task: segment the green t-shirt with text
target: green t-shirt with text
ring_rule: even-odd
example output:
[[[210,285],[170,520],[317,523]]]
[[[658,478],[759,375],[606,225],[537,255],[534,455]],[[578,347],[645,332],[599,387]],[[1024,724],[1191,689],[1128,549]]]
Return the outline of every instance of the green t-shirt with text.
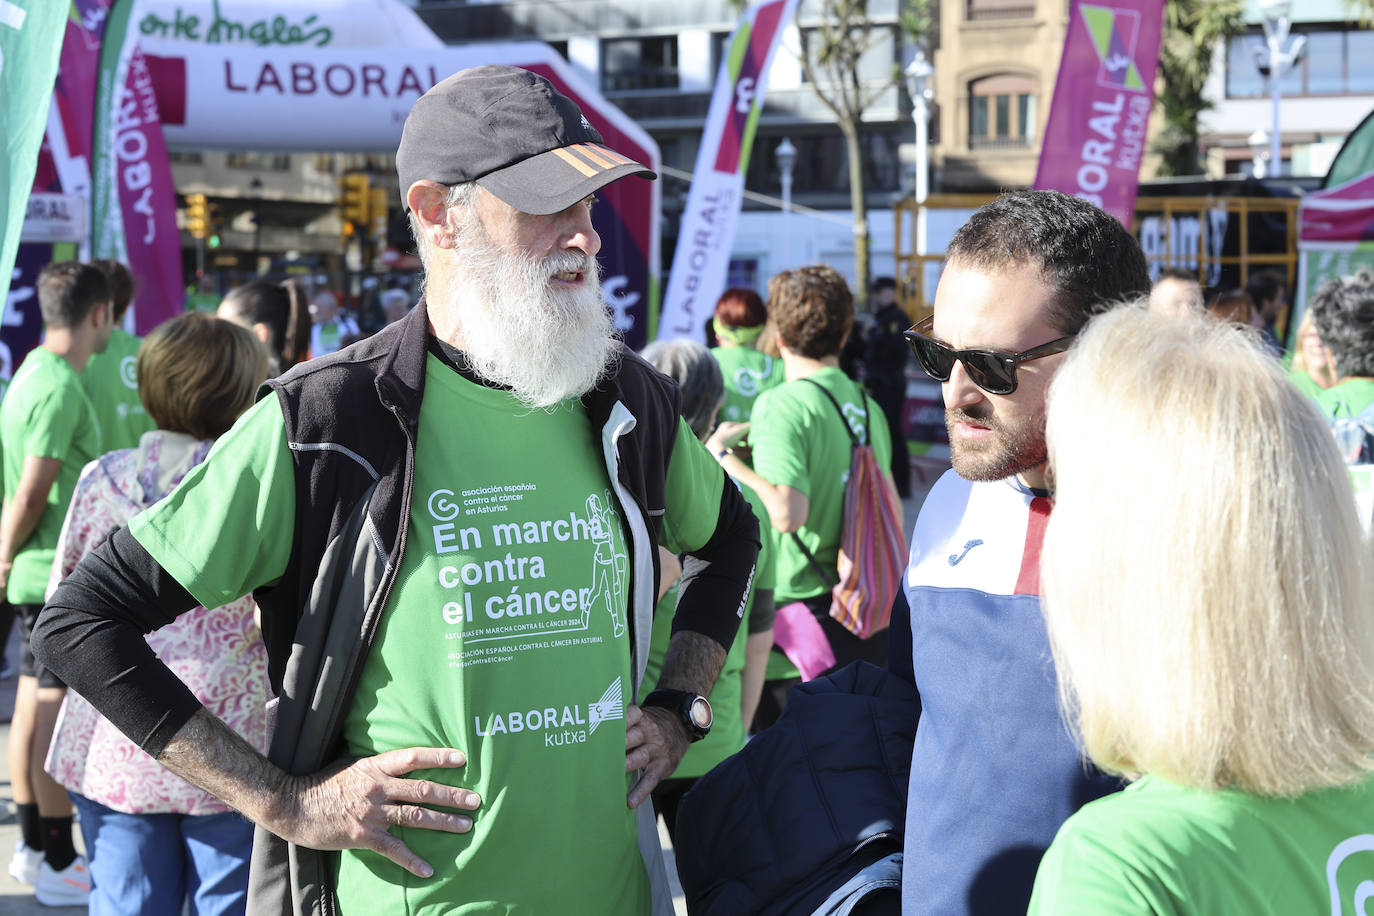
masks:
[[[156,424],[147,413],[139,397],[136,373],[136,358],[142,340],[118,328],[114,328],[104,353],[94,354],[80,375],[81,382],[94,408],[102,432],[102,448],[105,452],[137,447],[142,434],[155,428]]]
[[[710,352],[721,368],[725,387],[725,400],[719,415],[720,420],[732,422],[749,422],[754,403],[761,392],[780,386],[785,380],[785,370],[781,359],[767,355],[749,346],[713,347]]]
[[[1374,777],[1352,788],[1317,790],[1295,798],[1269,798],[1231,790],[1204,792],[1147,776],[1124,791],[1086,805],[1061,827],[1037,872],[1029,916],[1204,916],[1252,916],[1256,914],[1358,914],[1374,886]]]
[[[61,460],[61,468],[49,492],[46,507],[29,537],[16,549],[6,595],[11,603],[42,603],[51,572],[57,542],[81,469],[103,452],[99,422],[76,373],[68,361],[41,346],[31,351],[15,374],[0,406],[0,465],[2,469],[4,498],[7,503],[14,498],[26,456]]]
[[[636,819],[625,803],[633,775],[624,773],[626,703],[633,702],[627,612],[631,565],[623,523],[601,455],[601,445],[580,402],[570,401],[548,411],[524,409],[510,394],[472,384],[430,356],[419,423],[414,487],[405,552],[342,731],[350,754],[368,754],[411,745],[454,747],[467,752],[467,767],[412,775],[475,789],[484,799],[470,834],[396,828],[397,835],[437,870],[424,881],[368,851],[345,851],[337,856],[337,889],[343,913],[644,913],[650,888],[636,845]],[[290,556],[295,509],[292,464],[277,398],[266,398],[253,408],[169,497],[130,524],[135,537],[200,602],[217,604],[280,577]],[[723,476],[715,462],[680,423],[669,468],[663,530],[665,545],[682,552],[701,547],[714,532]]]
[[[730,648],[720,673],[708,697],[713,711],[713,725],[707,737],[690,745],[686,754],[673,774],[673,778],[698,778],[744,746],[748,727],[742,716],[742,673],[745,667],[749,617],[753,612],[755,594],[760,590],[771,590],[774,585],[773,549],[770,540],[764,536],[756,565],[751,590],[748,596],[745,621]],[[656,607],[650,656],[639,694],[641,699],[656,687],[671,637],[672,621],[678,595],[678,586],[675,582]],[[767,510],[752,489],[735,481],[762,527],[768,525]]]

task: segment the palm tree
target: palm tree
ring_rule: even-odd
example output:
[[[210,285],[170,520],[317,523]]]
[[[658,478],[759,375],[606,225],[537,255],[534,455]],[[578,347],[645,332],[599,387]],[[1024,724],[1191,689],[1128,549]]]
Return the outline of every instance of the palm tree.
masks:
[[[1165,125],[1152,144],[1153,151],[1163,156],[1159,172],[1163,177],[1201,174],[1203,170],[1200,155],[1198,117],[1212,105],[1203,97],[1203,87],[1210,73],[1216,43],[1242,30],[1242,0],[1169,0],[1165,8],[1165,25],[1160,54],[1160,77],[1163,83],[1157,95]],[[1374,0],[1360,0],[1367,4],[1374,4]]]

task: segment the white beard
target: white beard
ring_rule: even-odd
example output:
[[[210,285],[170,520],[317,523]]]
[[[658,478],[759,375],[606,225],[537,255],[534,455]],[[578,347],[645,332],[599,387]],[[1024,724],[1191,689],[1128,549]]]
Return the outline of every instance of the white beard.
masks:
[[[529,408],[547,408],[592,390],[614,364],[618,348],[612,320],[601,294],[599,265],[595,258],[572,252],[557,252],[542,260],[507,251],[491,242],[479,220],[470,217],[460,230],[457,250],[434,254],[453,258],[444,274],[446,288],[442,298],[458,310],[461,345],[471,368],[488,381],[509,388],[520,402]],[[569,290],[553,287],[552,275],[566,271],[582,271],[586,279],[580,287]]]

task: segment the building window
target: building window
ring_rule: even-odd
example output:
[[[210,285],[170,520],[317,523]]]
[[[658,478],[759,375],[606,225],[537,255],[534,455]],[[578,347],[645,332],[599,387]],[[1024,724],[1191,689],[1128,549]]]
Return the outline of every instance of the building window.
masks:
[[[1282,96],[1332,96],[1374,93],[1374,33],[1368,30],[1318,29],[1294,29],[1307,37],[1307,45],[1301,61],[1282,76],[1280,87]],[[1271,93],[1268,77],[1260,72],[1259,63],[1267,58],[1262,30],[1257,27],[1227,39],[1226,96],[1237,99],[1266,97]]]
[[[1011,74],[996,74],[969,83],[969,148],[973,150],[1002,149],[1029,149],[1033,143],[1035,126],[1035,108],[1032,80],[1027,76]]]
[[[848,146],[838,129],[822,133],[789,132],[788,137],[798,150],[793,183],[793,194],[830,193],[849,193]],[[866,127],[860,138],[864,169],[865,190],[870,193],[900,190],[902,166],[898,154],[899,145],[909,140],[908,125],[888,127],[873,125]],[[782,136],[758,137],[749,160],[745,183],[747,188],[771,195],[780,194],[781,179],[775,153]]]
[[[289,171],[291,167],[290,155],[284,154],[277,154],[250,152],[231,152],[226,155],[225,163],[227,168],[279,171]]]
[[[602,42],[602,87],[604,92],[621,92],[677,89],[679,84],[677,36],[645,38],[609,39]]]
[[[966,18],[971,21],[1025,18],[1035,18],[1035,0],[966,0]]]
[[[168,159],[170,163],[184,164],[191,165],[191,164],[198,165],[203,163],[203,155],[201,152],[179,151],[168,151]]]

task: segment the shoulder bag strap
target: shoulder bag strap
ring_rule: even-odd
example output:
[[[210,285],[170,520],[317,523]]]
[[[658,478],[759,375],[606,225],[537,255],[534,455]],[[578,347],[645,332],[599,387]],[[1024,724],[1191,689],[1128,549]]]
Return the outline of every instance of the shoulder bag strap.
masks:
[[[832,394],[823,386],[808,376],[803,379],[816,387],[833,406],[843,426],[851,441],[851,451],[859,447],[860,443],[858,438],[850,426],[839,404]],[[805,557],[812,569],[825,583],[838,576],[827,574],[800,538],[798,532],[794,531],[790,533],[795,544]]]

